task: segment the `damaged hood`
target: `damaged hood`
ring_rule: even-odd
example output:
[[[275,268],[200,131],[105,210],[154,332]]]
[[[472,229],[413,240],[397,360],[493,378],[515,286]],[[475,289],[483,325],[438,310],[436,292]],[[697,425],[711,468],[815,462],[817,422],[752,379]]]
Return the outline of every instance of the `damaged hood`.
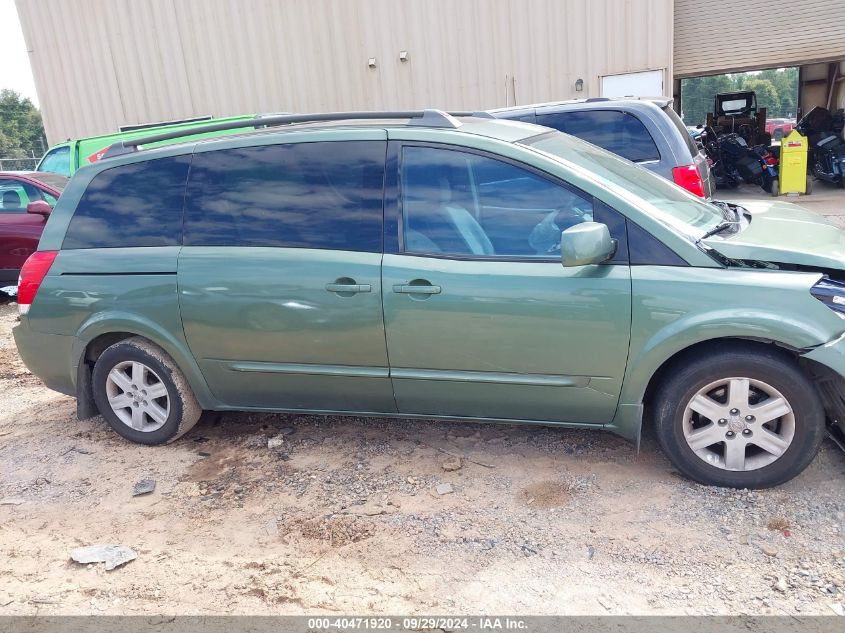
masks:
[[[705,239],[703,243],[729,258],[744,260],[754,260],[819,268],[845,269],[845,232],[829,222],[823,216],[790,203],[778,201],[768,201],[744,202],[740,205],[751,214],[751,221],[737,233],[718,235]]]

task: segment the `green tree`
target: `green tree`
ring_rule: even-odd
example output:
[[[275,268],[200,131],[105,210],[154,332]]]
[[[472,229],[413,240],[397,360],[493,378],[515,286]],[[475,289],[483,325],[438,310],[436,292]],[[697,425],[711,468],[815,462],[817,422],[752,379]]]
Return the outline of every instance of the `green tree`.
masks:
[[[767,117],[780,116],[781,108],[781,103],[778,92],[771,80],[758,78],[757,76],[746,76],[742,78],[739,90],[755,91],[756,95],[757,103],[758,108],[767,108]]]
[[[791,67],[782,69],[772,69],[759,72],[719,75],[686,79],[681,81],[681,101],[684,121],[689,125],[703,124],[707,113],[712,111],[714,98],[717,93],[744,90],[754,90],[757,95],[758,106],[767,108],[768,118],[781,117],[795,117],[797,108],[798,84],[798,67]]]
[[[774,85],[780,101],[780,110],[776,112],[769,111],[769,117],[795,117],[797,109],[798,83],[798,67],[789,67],[791,68],[767,70],[760,72],[756,78],[769,80]]]
[[[688,125],[705,124],[707,112],[712,112],[715,94],[733,91],[736,87],[736,83],[731,75],[714,75],[681,80],[681,104],[683,112],[683,120]]]
[[[0,93],[0,157],[24,157],[31,156],[33,151],[37,155],[42,154],[45,148],[44,130],[40,113],[29,99],[12,90],[2,89]]]

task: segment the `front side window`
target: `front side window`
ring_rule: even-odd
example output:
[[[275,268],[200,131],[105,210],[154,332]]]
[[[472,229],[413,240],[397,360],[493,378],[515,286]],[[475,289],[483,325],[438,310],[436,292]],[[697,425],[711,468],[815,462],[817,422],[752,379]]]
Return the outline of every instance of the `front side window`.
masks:
[[[401,184],[404,251],[411,253],[490,257],[536,258],[560,258],[560,232],[578,223],[593,220],[592,201],[583,195],[514,164],[480,155],[456,150],[432,147],[407,147],[403,150],[401,166]]]
[[[660,159],[659,152],[650,133],[638,118],[626,112],[611,110],[582,111],[574,110],[565,112],[537,115],[537,123],[577,137],[582,139],[634,162],[656,161]]]
[[[335,141],[261,146],[220,150],[196,154],[193,161],[186,204],[185,244],[196,246],[251,246],[324,249],[369,252],[382,252],[383,189],[386,143],[377,141]]]
[[[191,156],[178,156],[134,163],[108,169],[94,176],[80,200],[70,223],[63,245],[63,249],[172,246],[182,244],[182,207]]]
[[[46,199],[39,189],[27,183],[12,179],[0,178],[0,213],[25,213],[29,203],[34,201]]]
[[[71,175],[70,162],[70,146],[62,146],[49,151],[44,157],[38,166],[38,171],[56,173],[68,177]]]

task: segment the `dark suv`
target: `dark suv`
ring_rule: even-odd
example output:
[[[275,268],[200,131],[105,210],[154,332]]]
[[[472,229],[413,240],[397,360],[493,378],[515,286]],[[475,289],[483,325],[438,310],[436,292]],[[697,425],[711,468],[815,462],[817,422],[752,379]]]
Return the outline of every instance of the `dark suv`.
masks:
[[[705,154],[694,141],[678,115],[672,108],[672,100],[667,98],[625,99],[593,98],[589,99],[504,108],[489,111],[494,117],[535,123],[573,135],[644,166],[701,197],[710,199],[714,188]]]

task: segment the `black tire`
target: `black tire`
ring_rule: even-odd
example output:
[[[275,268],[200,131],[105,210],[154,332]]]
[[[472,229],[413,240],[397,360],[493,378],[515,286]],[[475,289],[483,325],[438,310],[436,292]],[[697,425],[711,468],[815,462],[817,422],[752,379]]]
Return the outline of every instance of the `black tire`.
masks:
[[[771,181],[769,188],[770,193],[773,197],[777,197],[780,195],[779,186],[779,180],[776,178]]]
[[[765,488],[779,485],[795,477],[805,469],[816,455],[825,433],[825,415],[817,389],[788,354],[756,345],[739,344],[710,351],[689,354],[665,373],[666,377],[656,391],[654,421],[656,434],[663,450],[674,466],[686,476],[702,484],[738,488]],[[770,464],[751,470],[727,470],[708,462],[693,451],[684,436],[684,412],[693,397],[711,383],[733,377],[741,377],[765,383],[778,391],[791,407],[794,418],[794,434],[788,448]]]
[[[170,356],[154,344],[141,337],[135,337],[118,342],[106,349],[97,360],[92,377],[94,399],[101,414],[115,432],[128,440],[145,445],[161,445],[174,441],[190,430],[200,418],[202,410],[184,376]],[[121,419],[111,405],[109,399],[109,389],[115,390],[114,383],[107,387],[110,371],[125,363],[139,363],[146,367],[152,377],[166,389],[166,399],[160,398],[155,401],[167,404],[167,415],[162,424],[147,417],[149,427],[162,426],[149,430],[137,430]],[[137,388],[131,392],[127,391],[118,395],[141,393]],[[131,415],[132,408],[128,406],[120,410]],[[132,402],[136,407],[139,402]]]

